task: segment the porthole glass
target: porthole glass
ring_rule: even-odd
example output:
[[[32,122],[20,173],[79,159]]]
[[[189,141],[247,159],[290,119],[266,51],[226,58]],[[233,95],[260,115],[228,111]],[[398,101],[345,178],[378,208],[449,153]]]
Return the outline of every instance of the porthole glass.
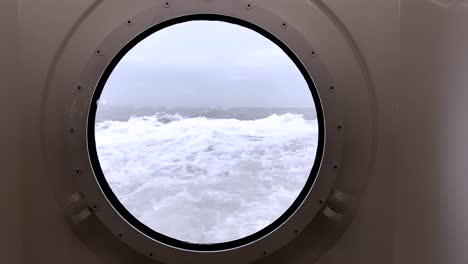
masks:
[[[113,60],[104,73],[94,95],[89,117],[88,131],[90,156],[98,182],[115,209],[132,225],[157,240],[170,244],[212,246],[257,239],[276,228],[289,218],[300,205],[312,186],[321,156],[322,119],[319,101],[312,80],[293,52],[267,32],[249,24],[229,19],[218,21],[198,19],[173,22],[150,29],[129,43]]]

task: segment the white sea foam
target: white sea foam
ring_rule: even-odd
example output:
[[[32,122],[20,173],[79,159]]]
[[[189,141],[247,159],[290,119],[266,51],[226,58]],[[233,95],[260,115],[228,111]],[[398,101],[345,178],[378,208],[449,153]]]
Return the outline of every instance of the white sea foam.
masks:
[[[194,243],[216,243],[234,240],[259,231],[278,218],[294,201],[306,182],[315,158],[318,134],[316,120],[304,120],[301,115],[292,114],[274,115],[261,119],[247,121],[232,119],[185,118],[179,115],[157,114],[149,117],[134,117],[125,122],[117,121],[105,121],[96,124],[96,142],[99,159],[105,175],[111,187],[124,206],[140,221],[159,232],[177,239]]]

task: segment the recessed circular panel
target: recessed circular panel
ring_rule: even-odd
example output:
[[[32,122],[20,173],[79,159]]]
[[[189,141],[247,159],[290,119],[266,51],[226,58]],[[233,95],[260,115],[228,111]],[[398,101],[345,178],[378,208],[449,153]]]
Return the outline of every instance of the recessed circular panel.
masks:
[[[50,75],[45,87],[41,117],[41,131],[47,166],[50,170],[49,178],[60,202],[78,194],[85,200],[93,212],[99,221],[80,221],[81,230],[93,230],[97,232],[76,232],[80,237],[96,241],[106,241],[111,234],[143,255],[165,263],[250,263],[263,257],[262,262],[290,263],[304,258],[317,259],[330,245],[330,241],[337,237],[350,222],[366,180],[365,176],[373,162],[372,155],[375,141],[373,88],[367,74],[366,64],[349,34],[321,4],[298,1],[285,8],[274,1],[259,2],[249,7],[245,1],[191,1],[173,0],[168,8],[156,2],[150,9],[139,5],[125,5],[125,14],[107,11],[116,4],[101,2],[101,8],[87,9],[85,20],[78,22],[66,39],[49,71]],[[105,126],[98,127],[101,122],[101,107],[112,104],[114,100],[104,98],[115,73],[125,64],[127,56],[148,38],[176,25],[195,20],[229,22],[261,34],[283,50],[301,73],[309,89],[316,109],[318,136],[315,159],[311,163],[311,172],[297,196],[278,218],[257,232],[253,229],[237,236],[226,237],[212,244],[186,236],[179,237],[140,219],[138,213],[118,197],[118,192],[105,168],[116,168],[100,160],[96,143],[105,143],[110,137],[99,137],[100,132],[106,131]],[[162,121],[160,112],[141,113],[137,111],[133,114],[133,121],[156,117],[164,126],[198,118],[208,121],[234,119],[242,124],[270,117],[261,115],[249,121],[235,116],[218,118],[210,114],[164,113],[179,117]],[[338,221],[327,217],[327,205],[331,202],[329,196],[337,186],[345,188],[347,194],[354,194],[349,205],[333,207],[346,216]],[[90,246],[97,255],[113,256],[115,260],[129,256],[118,246],[109,242],[111,248]],[[74,207],[74,211],[65,212],[74,220],[90,213],[88,208]],[[135,132],[141,129],[130,125],[128,116],[105,121],[115,125],[119,122]],[[137,84],[133,81],[124,94],[132,102],[133,93],[138,93]],[[213,76],[223,64],[220,58],[211,71],[208,80],[214,80]],[[144,175],[143,167],[129,166],[134,175]],[[109,146],[128,152],[124,141]],[[215,100],[220,102],[216,109],[232,109],[222,100]],[[211,48],[227,33],[223,32],[211,43],[206,46]],[[197,154],[203,154],[215,150],[209,146],[198,150]],[[249,51],[249,42],[245,41],[236,46],[244,48],[244,53]],[[295,126],[282,130],[277,126],[277,133],[291,131]],[[192,231],[201,226],[183,224]],[[153,168],[154,160],[147,160],[149,168]],[[142,206],[148,206],[149,200],[140,202]],[[269,74],[278,79],[284,74]],[[252,142],[262,142],[254,136]],[[217,225],[230,231],[227,225]],[[233,80],[243,79],[238,74]],[[243,91],[233,96],[247,94]],[[225,148],[227,140],[220,144]],[[260,63],[264,60],[249,60]],[[303,115],[304,123],[309,120]],[[288,94],[283,94],[286,102]],[[101,23],[104,16],[107,22]],[[291,113],[294,117],[300,113]],[[108,230],[102,230],[103,224]]]
[[[156,240],[181,248],[201,250],[216,250],[236,247],[256,240],[268,234],[289,219],[305,199],[313,184],[319,167],[323,149],[323,120],[320,101],[311,78],[300,61],[290,49],[266,31],[243,21],[220,16],[213,20],[204,16],[176,19],[149,29],[127,44],[110,63],[100,80],[93,97],[88,120],[88,146],[93,169],[103,192],[120,215],[134,227]]]

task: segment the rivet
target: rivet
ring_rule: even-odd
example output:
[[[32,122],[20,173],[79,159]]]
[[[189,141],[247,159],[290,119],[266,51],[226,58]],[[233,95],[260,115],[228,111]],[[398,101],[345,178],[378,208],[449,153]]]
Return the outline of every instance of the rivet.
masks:
[[[76,130],[73,128],[71,128],[67,131],[72,135],[76,133]]]
[[[245,8],[248,10],[252,10],[253,8],[253,4],[251,3],[246,3]]]
[[[128,19],[130,20],[127,20],[127,24],[128,26],[132,25],[133,21],[132,23],[132,20]]]
[[[96,52],[96,55],[100,56],[102,54],[101,50],[96,50],[95,54]]]
[[[165,7],[167,8],[171,7],[171,3],[168,1],[167,0],[164,4]]]
[[[287,23],[286,22],[283,22],[282,21],[281,26],[283,29],[287,28]]]

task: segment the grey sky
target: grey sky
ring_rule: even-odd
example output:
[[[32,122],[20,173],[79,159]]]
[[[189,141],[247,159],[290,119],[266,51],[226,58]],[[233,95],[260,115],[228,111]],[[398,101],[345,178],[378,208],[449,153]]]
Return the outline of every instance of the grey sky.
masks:
[[[255,31],[230,23],[210,21],[193,21],[175,25],[159,31],[143,40],[127,53],[114,70],[105,86],[100,102],[109,105],[153,106],[239,107],[244,106],[279,107],[313,107],[313,101],[305,81],[297,67],[278,46]]]

